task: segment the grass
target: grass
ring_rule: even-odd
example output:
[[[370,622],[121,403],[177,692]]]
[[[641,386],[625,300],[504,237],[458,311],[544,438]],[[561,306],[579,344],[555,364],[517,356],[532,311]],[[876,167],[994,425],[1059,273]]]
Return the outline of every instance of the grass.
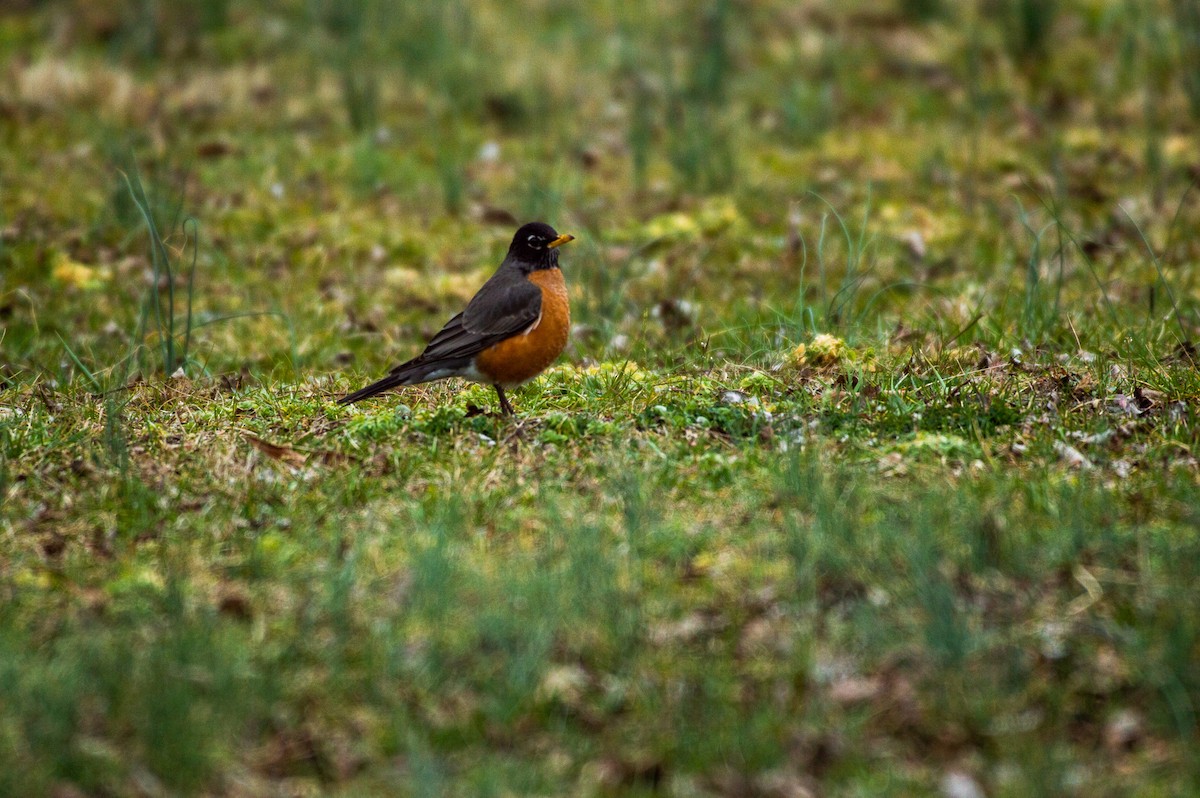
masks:
[[[1196,258],[1194,28],[1183,3],[1012,2],[965,7],[947,3],[714,3],[637,9],[524,3],[341,7],[332,3],[38,5],[0,18],[0,49],[12,78],[0,99],[0,793],[18,795],[910,795],[974,787],[988,795],[1190,795],[1200,789],[1200,642],[1193,596],[1200,556]],[[481,285],[528,214],[581,236],[563,254],[577,325],[566,356],[514,399],[518,419],[498,417],[490,388],[435,383],[347,409],[333,401],[410,354]]]

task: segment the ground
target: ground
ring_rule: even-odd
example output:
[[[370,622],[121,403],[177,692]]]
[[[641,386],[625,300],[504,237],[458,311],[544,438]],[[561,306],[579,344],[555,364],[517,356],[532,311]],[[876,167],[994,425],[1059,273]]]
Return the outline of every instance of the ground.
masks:
[[[0,793],[16,795],[487,795],[870,796],[1191,795],[1200,790],[1200,466],[1197,462],[1200,178],[1200,11],[1192,1],[823,2],[577,3],[84,2],[14,3],[0,23],[0,727]],[[517,224],[537,218],[579,238],[561,251],[575,318],[571,347],[548,373],[511,395],[518,417],[501,417],[491,388],[448,382],[413,388],[344,409],[334,400],[415,354],[497,266]]]

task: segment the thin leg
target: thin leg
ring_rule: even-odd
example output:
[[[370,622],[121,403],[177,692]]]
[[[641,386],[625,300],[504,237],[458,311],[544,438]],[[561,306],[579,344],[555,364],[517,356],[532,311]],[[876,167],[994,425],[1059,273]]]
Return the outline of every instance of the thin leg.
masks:
[[[503,414],[510,416],[514,414],[515,410],[507,398],[504,390],[501,385],[495,383],[494,387],[498,396]]]

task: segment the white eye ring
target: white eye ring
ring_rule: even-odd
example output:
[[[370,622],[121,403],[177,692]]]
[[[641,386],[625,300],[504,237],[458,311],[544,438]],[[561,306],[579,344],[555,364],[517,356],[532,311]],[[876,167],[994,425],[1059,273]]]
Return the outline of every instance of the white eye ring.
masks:
[[[531,243],[536,240],[540,240],[542,237],[536,234],[532,234],[527,237],[527,241]]]

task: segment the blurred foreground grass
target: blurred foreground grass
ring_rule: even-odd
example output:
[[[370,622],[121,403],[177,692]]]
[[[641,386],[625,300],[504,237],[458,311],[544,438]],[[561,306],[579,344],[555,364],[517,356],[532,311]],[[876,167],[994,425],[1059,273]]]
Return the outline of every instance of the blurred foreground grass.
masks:
[[[0,14],[0,502],[0,793],[16,795],[588,795],[1193,795],[1199,790],[1200,626],[1193,593],[1200,566],[1196,352],[1200,207],[1200,16],[1193,2],[895,2],[518,3],[159,2],[29,3]],[[581,237],[563,256],[578,328],[564,362],[514,398],[522,417],[506,423],[480,387],[431,385],[348,410],[330,400],[414,352],[498,264],[516,222],[537,217]]]

